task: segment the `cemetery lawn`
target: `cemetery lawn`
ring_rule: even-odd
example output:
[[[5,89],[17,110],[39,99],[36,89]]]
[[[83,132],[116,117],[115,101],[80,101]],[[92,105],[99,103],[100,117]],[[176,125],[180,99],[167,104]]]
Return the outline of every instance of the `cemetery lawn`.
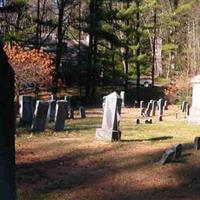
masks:
[[[200,126],[187,124],[184,114],[180,113],[177,107],[171,106],[165,114],[163,123],[158,121],[157,117],[153,118],[153,124],[144,124],[144,118],[139,126],[134,123],[139,114],[139,109],[127,108],[123,109],[121,119],[122,141],[113,143],[95,141],[95,129],[101,126],[102,109],[90,109],[87,113],[87,119],[66,120],[66,130],[55,134],[47,130],[45,133],[34,135],[23,129],[18,129],[16,140],[17,186],[18,200],[148,200],[169,200],[173,199],[178,200],[200,200],[200,151],[193,151],[193,141],[195,136],[200,136]],[[183,154],[181,158],[174,162],[163,166],[159,165],[158,162],[164,151],[173,145],[179,143],[183,143]],[[178,120],[174,115],[178,111]]]

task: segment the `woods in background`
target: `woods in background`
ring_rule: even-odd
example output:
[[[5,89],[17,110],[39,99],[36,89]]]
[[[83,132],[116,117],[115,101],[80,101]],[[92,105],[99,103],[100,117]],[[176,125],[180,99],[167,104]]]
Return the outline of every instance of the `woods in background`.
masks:
[[[199,15],[200,3],[196,0],[105,0],[36,0],[32,1],[28,0],[18,0],[16,1],[8,0],[0,7],[0,27],[3,39],[11,46],[19,45],[25,50],[36,49],[45,51],[54,55],[54,68],[53,79],[56,85],[59,78],[67,85],[78,85],[85,96],[90,97],[94,96],[96,92],[96,88],[100,86],[109,85],[114,88],[122,83],[126,91],[130,81],[135,80],[138,95],[139,95],[140,81],[144,77],[151,78],[152,87],[156,81],[160,77],[172,80],[181,74],[188,77],[199,72],[200,54],[200,36]]]

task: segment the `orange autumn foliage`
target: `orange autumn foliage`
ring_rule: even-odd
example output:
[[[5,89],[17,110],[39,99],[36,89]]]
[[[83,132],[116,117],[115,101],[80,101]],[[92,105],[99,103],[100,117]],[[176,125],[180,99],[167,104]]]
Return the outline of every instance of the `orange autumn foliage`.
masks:
[[[27,50],[24,49],[18,45],[13,45],[11,48],[10,46],[6,44],[4,48],[9,58],[9,61],[11,65],[15,71],[16,79],[16,89],[17,89],[19,93],[23,88],[23,86],[27,84],[31,84],[36,85],[40,87],[47,87],[51,86],[52,79],[53,65],[53,56],[42,51],[38,51],[37,49],[33,49]]]

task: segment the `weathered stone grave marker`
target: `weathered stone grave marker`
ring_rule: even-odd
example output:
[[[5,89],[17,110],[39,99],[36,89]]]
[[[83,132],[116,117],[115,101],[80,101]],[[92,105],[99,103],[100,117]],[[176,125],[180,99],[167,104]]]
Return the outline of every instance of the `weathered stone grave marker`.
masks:
[[[20,124],[23,125],[27,125],[32,123],[33,117],[33,111],[34,113],[33,106],[33,97],[31,96],[25,95],[23,95],[19,97],[20,109],[19,108],[20,120]]]
[[[56,107],[55,120],[55,124],[54,131],[58,132],[59,131],[63,131],[65,126],[66,112],[66,110],[68,106],[68,102],[64,100],[59,100],[58,102],[57,100]]]
[[[155,116],[156,115],[156,111],[157,101],[153,100],[155,101],[152,101],[152,109],[150,114],[151,116]]]
[[[150,116],[152,109],[152,102],[149,102],[146,109],[145,114],[147,117],[151,117]]]
[[[47,116],[48,122],[54,122],[55,117],[56,105],[56,100],[52,100],[48,101],[49,103],[48,115]]]
[[[39,99],[36,103],[36,106],[34,114],[33,123],[31,129],[34,132],[43,132],[45,129],[46,124],[47,120],[47,116],[49,107],[49,102],[41,101]]]
[[[194,148],[195,150],[199,150],[200,148],[200,137],[195,137],[194,142]]]
[[[200,124],[200,75],[198,75],[192,79],[193,90],[192,99],[192,106],[190,110],[190,114],[188,118],[188,122],[191,123]]]
[[[163,153],[162,157],[160,161],[160,164],[164,165],[171,162],[173,160],[175,153],[174,149],[170,149],[166,150],[164,154]]]
[[[86,118],[86,114],[85,109],[82,105],[79,109],[81,119],[82,118]]]
[[[122,107],[125,107],[125,91],[121,91],[120,94],[120,96],[122,100]]]
[[[140,115],[143,116],[145,112],[144,103],[144,101],[140,101]]]
[[[157,101],[158,105],[158,113],[159,111],[158,115],[160,116],[163,116],[164,112],[164,99],[159,99],[158,103]]]
[[[103,117],[102,128],[96,129],[96,139],[100,140],[111,141],[120,140],[121,136],[121,132],[119,129],[120,118],[121,110],[122,99],[121,98],[116,92],[114,92],[112,93],[106,97],[104,110]]]
[[[176,159],[180,158],[182,154],[182,150],[183,148],[182,144],[178,144],[173,147],[173,148],[175,152],[175,156],[174,154],[175,158]]]

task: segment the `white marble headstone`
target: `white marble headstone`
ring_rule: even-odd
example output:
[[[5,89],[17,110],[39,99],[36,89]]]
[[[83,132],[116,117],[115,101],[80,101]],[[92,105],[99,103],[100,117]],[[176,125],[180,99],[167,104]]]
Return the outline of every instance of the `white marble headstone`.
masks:
[[[200,124],[200,75],[198,75],[194,77],[191,82],[192,84],[193,89],[192,98],[192,106],[190,112],[190,114],[188,118],[188,122],[191,123]]]

